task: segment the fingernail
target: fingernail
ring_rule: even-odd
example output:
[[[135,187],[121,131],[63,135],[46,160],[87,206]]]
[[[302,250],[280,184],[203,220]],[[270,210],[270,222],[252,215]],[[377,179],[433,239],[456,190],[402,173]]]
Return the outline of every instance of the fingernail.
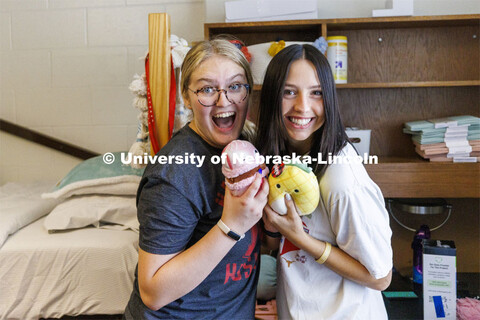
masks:
[[[262,170],[263,169],[259,168],[258,171],[260,174],[261,175],[262,174]]]
[[[292,200],[291,195],[287,193],[286,193],[285,197],[288,201]]]

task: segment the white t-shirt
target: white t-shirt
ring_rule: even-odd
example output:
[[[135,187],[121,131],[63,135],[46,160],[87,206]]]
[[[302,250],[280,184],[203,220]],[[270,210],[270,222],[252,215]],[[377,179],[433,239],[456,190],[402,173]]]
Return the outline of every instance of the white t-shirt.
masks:
[[[387,276],[392,267],[391,231],[382,193],[376,184],[371,180],[362,164],[337,164],[329,165],[319,182],[321,199],[317,208],[311,215],[302,217],[304,228],[310,235],[319,240],[330,242],[333,246],[337,246],[364,265],[373,277],[378,279]],[[278,259],[277,306],[279,319],[330,319],[387,319],[387,315],[380,291],[371,289],[344,278],[328,268],[315,262],[315,258],[282,238]],[[357,156],[354,148],[349,144],[340,152],[339,156]]]

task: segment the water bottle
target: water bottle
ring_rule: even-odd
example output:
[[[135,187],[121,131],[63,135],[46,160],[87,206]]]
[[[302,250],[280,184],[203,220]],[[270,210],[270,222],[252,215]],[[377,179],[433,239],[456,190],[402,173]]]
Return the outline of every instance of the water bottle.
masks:
[[[430,228],[426,225],[422,225],[416,232],[412,243],[413,255],[413,281],[414,291],[418,294],[423,291],[423,272],[422,253],[423,255],[422,240],[425,239],[430,239]]]

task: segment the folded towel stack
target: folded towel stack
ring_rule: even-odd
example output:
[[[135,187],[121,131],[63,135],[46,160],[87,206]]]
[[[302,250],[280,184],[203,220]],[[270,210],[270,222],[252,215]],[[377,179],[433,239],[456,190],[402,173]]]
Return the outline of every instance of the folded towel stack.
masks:
[[[412,135],[412,139],[417,153],[424,158],[433,161],[458,162],[478,162],[480,159],[480,118],[469,115],[464,115],[460,116],[455,116],[437,119],[406,122],[403,132]]]

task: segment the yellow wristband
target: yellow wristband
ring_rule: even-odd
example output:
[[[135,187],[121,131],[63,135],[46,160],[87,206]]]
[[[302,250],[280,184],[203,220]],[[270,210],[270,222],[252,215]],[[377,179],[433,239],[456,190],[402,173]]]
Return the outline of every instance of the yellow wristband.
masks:
[[[330,243],[329,242],[325,242],[326,246],[324,251],[320,258],[319,258],[315,261],[320,264],[321,264],[325,263],[329,256],[331,252],[331,247],[332,247]]]

